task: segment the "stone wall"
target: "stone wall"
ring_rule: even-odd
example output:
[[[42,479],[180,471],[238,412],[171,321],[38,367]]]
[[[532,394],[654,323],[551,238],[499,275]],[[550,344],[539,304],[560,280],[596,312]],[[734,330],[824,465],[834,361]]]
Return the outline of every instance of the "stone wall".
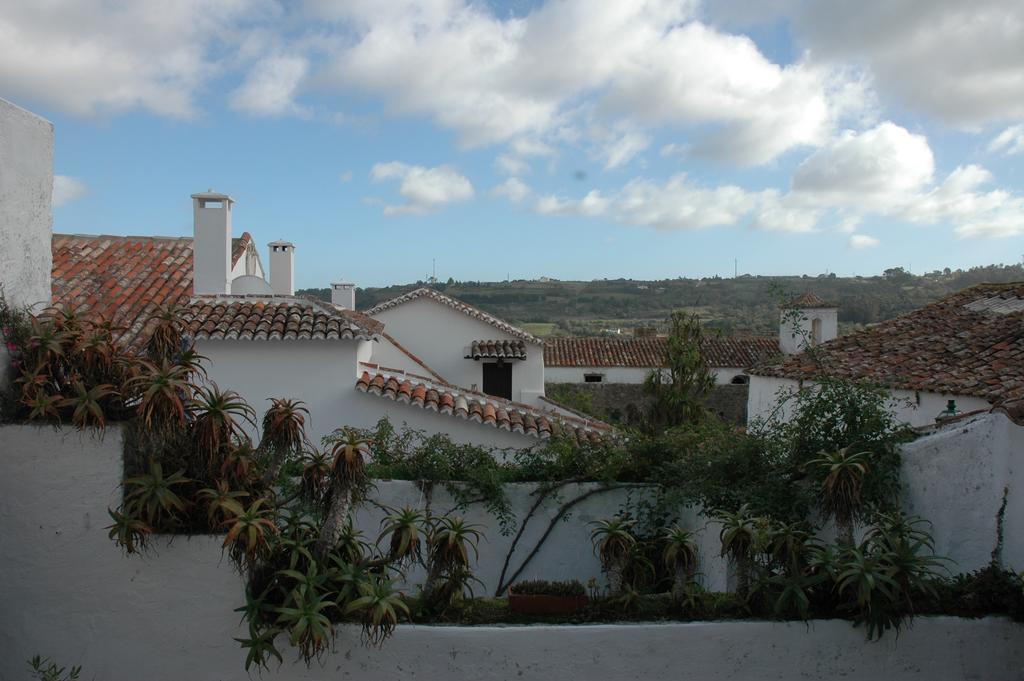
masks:
[[[585,396],[593,406],[593,414],[598,417],[622,423],[630,421],[631,415],[641,411],[649,399],[643,394],[643,384],[610,383],[545,383],[546,394],[554,399],[559,393],[566,392]],[[748,393],[748,385],[723,384],[714,386],[706,401],[707,407],[725,420],[741,425],[746,425]]]

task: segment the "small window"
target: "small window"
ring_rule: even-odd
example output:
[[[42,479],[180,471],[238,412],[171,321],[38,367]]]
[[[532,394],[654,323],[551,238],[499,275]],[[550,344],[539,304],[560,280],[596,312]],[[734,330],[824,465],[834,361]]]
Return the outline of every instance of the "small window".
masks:
[[[735,375],[731,380],[731,384],[738,385],[745,385],[749,383],[749,376],[745,375]]]
[[[584,383],[599,383],[603,382],[604,374],[590,373],[584,375]]]

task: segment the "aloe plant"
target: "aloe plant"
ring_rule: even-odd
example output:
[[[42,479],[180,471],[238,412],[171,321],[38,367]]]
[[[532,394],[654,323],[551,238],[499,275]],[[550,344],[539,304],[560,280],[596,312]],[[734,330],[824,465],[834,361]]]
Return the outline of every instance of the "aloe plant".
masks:
[[[236,564],[250,572],[267,559],[271,551],[271,539],[277,535],[279,531],[273,519],[273,509],[265,505],[266,499],[260,498],[245,508],[243,512],[225,520],[222,524],[227,530],[223,544],[229,551]]]
[[[223,390],[215,383],[196,389],[188,408],[192,418],[192,434],[196,451],[207,459],[209,472],[214,473],[219,469],[223,461],[225,451],[237,442],[244,442],[247,438],[243,427],[246,423],[256,429],[255,412],[236,391]]]
[[[340,440],[335,443],[331,451],[331,499],[317,546],[317,553],[323,558],[336,546],[349,520],[355,493],[365,480],[365,457],[369,450],[369,441],[360,436],[353,430],[347,429]]]
[[[673,581],[672,594],[677,603],[683,599],[688,584],[692,581],[697,564],[698,552],[696,541],[692,532],[677,525],[669,529],[665,536],[665,547],[662,558],[666,566],[673,574]]]
[[[591,538],[595,551],[601,560],[602,566],[608,577],[610,594],[617,596],[622,593],[624,577],[629,557],[637,542],[632,530],[636,522],[616,516],[610,519],[600,520],[592,523],[595,527],[591,533]]]
[[[749,504],[744,504],[735,512],[718,512],[713,515],[721,524],[720,539],[722,556],[729,556],[737,570],[737,592],[745,599],[749,594],[754,563],[752,554],[758,539],[756,520],[751,514]]]
[[[102,384],[86,387],[82,382],[75,380],[71,386],[75,394],[71,397],[61,399],[57,406],[73,408],[72,422],[78,430],[93,429],[103,431],[106,426],[106,419],[102,402],[107,398],[117,393],[110,384]]]
[[[377,578],[366,581],[361,585],[359,597],[349,602],[345,609],[345,613],[360,613],[363,626],[364,637],[373,645],[380,645],[391,635],[398,624],[400,615],[409,616],[409,609],[400,593],[394,587],[392,581],[382,578]]]
[[[389,543],[388,560],[399,564],[413,562],[422,562],[422,538],[426,536],[426,518],[423,512],[410,507],[406,507],[398,511],[393,512],[381,521],[382,529],[377,541],[389,537]]]
[[[219,480],[215,488],[206,488],[199,490],[196,494],[197,498],[205,501],[207,505],[207,518],[212,526],[217,526],[227,519],[244,514],[244,509],[241,499],[249,496],[248,492],[241,490],[232,490],[226,480]]]
[[[149,536],[152,532],[152,528],[141,519],[108,508],[108,513],[113,521],[113,524],[103,529],[109,530],[108,537],[112,540],[128,554],[132,554],[145,549]]]
[[[853,546],[853,522],[863,505],[862,491],[865,477],[868,473],[870,452],[866,451],[853,452],[849,446],[833,452],[821,452],[818,458],[811,460],[808,465],[817,467],[825,471],[825,475],[819,495],[819,505],[824,515],[835,520],[839,540],[846,546]]]
[[[479,556],[477,546],[483,536],[479,526],[467,523],[462,518],[450,516],[431,519],[427,543],[427,578],[424,590],[427,600],[436,604],[446,605],[459,596],[472,579],[470,569],[470,550],[477,560]]]
[[[162,464],[151,460],[148,473],[126,479],[124,483],[126,489],[125,505],[131,515],[142,518],[152,527],[161,529],[178,524],[179,515],[184,513],[188,503],[173,490],[192,481],[184,476],[184,470],[177,471],[169,476],[164,476]]]
[[[166,359],[162,359],[157,363],[142,360],[138,364],[138,374],[126,381],[126,391],[133,397],[138,399],[137,413],[140,421],[146,430],[152,433],[164,433],[171,431],[184,429],[187,419],[187,411],[186,406],[192,394],[192,386],[188,381],[188,374],[185,368]]]
[[[288,635],[292,645],[298,647],[301,657],[308,663],[326,650],[333,635],[333,626],[325,611],[336,607],[336,603],[327,596],[306,587],[297,587],[290,596],[291,605],[274,608],[278,614],[277,623]]]
[[[305,446],[309,444],[305,432],[305,426],[309,413],[303,401],[284,398],[270,398],[271,405],[265,413],[262,422],[263,433],[260,448],[269,451],[270,458],[264,478],[265,485],[276,479],[282,466],[289,456],[299,457]]]

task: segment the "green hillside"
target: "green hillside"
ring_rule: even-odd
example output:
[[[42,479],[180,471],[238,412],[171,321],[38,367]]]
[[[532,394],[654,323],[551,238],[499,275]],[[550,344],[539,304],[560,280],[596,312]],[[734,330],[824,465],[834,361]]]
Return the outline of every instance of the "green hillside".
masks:
[[[978,283],[1024,281],[1024,267],[995,265],[961,270],[912,275],[899,268],[889,269],[880,277],[838,277],[834,275],[769,277],[744,275],[736,278],[677,279],[656,281],[626,280],[569,281],[449,282],[433,284],[435,288],[540,335],[596,335],[621,330],[624,334],[639,326],[659,326],[673,310],[682,309],[697,313],[708,326],[730,334],[776,334],[779,301],[810,289],[823,298],[839,305],[839,318],[842,331],[890,318],[917,308],[953,292]],[[426,284],[420,283],[357,290],[357,308],[362,310]],[[298,293],[329,299],[329,289],[305,289]]]

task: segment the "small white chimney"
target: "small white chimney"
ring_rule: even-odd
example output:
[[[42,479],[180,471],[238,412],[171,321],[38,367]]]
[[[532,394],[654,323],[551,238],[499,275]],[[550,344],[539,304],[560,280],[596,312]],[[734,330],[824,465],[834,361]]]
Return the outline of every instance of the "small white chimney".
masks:
[[[230,294],[231,250],[232,224],[231,212],[233,200],[227,195],[210,191],[192,195],[194,212],[193,263],[193,291],[195,295]]]
[[[347,281],[342,280],[331,283],[331,302],[336,306],[351,310],[355,310],[355,284]]]
[[[269,243],[270,254],[269,252],[270,285],[275,295],[294,295],[294,252],[295,246],[290,242],[280,240]]]

